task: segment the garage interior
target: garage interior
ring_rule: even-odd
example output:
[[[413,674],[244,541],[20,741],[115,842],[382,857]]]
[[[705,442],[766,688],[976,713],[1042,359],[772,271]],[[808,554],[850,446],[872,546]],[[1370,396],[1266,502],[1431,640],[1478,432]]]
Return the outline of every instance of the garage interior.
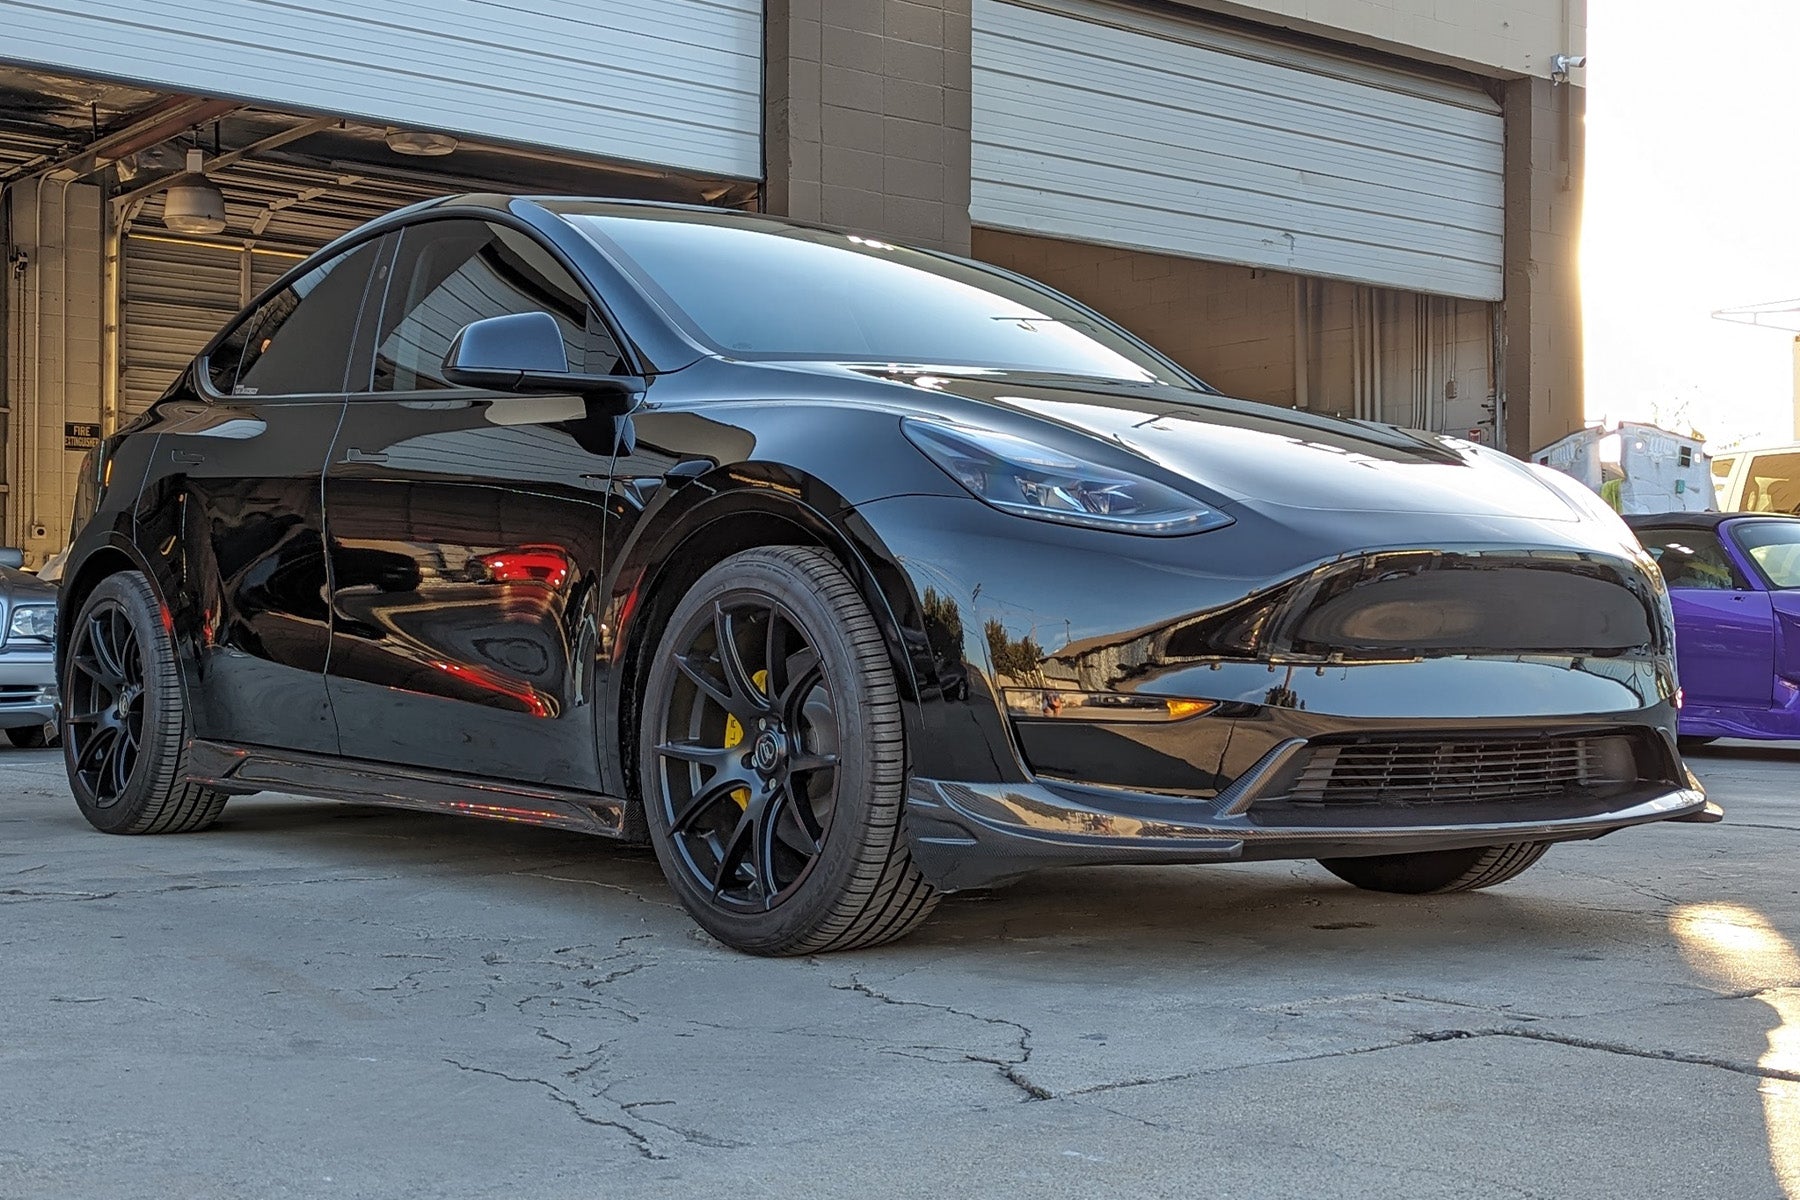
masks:
[[[530,151],[443,135],[0,65],[0,239],[5,245],[5,283],[0,302],[0,544],[25,546],[39,558],[64,544],[81,456],[72,452],[92,429],[108,434],[148,407],[223,322],[300,259],[349,229],[402,205],[455,191],[580,193],[738,206],[754,202],[757,184],[574,155]]]

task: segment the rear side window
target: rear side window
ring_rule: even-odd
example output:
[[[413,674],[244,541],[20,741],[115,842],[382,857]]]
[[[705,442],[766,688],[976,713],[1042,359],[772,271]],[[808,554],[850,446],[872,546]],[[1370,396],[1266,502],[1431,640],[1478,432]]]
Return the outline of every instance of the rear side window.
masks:
[[[618,366],[620,353],[574,277],[531,237],[512,229],[473,220],[449,220],[406,227],[377,329],[371,392],[400,392],[451,388],[441,373],[444,357],[459,331],[473,321],[496,316],[542,311],[553,315],[562,331],[571,371],[610,375]]]
[[[1644,528],[1636,531],[1640,541],[1657,563],[1669,588],[1709,590],[1731,590],[1744,586],[1717,535],[1710,530],[1695,528]]]
[[[376,238],[319,265],[269,299],[212,353],[208,366],[213,387],[224,394],[255,397],[342,392],[360,312],[380,240]]]

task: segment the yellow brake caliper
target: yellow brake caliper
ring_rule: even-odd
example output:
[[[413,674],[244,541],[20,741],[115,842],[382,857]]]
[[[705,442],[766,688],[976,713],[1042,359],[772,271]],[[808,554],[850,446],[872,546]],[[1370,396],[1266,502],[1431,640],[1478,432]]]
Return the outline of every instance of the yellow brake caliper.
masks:
[[[741,745],[745,737],[745,730],[736,716],[728,714],[724,732],[724,748],[731,749]],[[731,798],[739,805],[740,809],[747,809],[750,798],[750,794],[747,788],[737,788],[731,794]],[[753,684],[766,695],[768,674],[766,670],[758,670],[752,677]]]

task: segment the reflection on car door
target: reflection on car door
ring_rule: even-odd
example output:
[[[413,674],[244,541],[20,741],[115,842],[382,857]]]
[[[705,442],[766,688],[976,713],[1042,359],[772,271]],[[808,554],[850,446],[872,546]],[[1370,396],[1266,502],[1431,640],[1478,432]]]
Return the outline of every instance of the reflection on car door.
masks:
[[[329,648],[327,568],[323,542],[321,486],[325,462],[342,413],[346,372],[365,292],[385,246],[370,240],[315,268],[257,308],[212,353],[203,367],[211,399],[192,391],[166,399],[156,409],[159,436],[141,515],[144,543],[178,545],[180,578],[172,601],[177,629],[188,633],[194,661],[188,700],[196,736],[329,754],[339,749],[323,676]]]
[[[598,650],[601,540],[611,447],[583,447],[579,397],[514,395],[454,388],[441,375],[443,355],[461,327],[478,319],[515,312],[550,311],[563,328],[572,371],[611,372],[619,353],[572,276],[528,234],[479,221],[452,219],[405,227],[374,337],[371,371],[353,390],[327,472],[325,493],[334,618],[329,685],[347,756],[598,791],[592,682]]]
[[[1703,528],[1639,529],[1640,540],[1657,560],[1667,582],[1676,620],[1678,673],[1687,703],[1713,707],[1767,709],[1773,701],[1774,622],[1768,592],[1755,589],[1730,558],[1716,534]]]

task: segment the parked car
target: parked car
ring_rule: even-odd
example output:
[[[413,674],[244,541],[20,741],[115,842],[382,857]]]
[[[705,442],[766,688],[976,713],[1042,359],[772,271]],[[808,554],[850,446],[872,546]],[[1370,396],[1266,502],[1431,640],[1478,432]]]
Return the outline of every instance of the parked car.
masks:
[[[55,733],[57,712],[57,691],[54,646],[56,623],[56,588],[23,571],[24,555],[18,548],[0,548],[0,728],[13,746],[21,748],[44,747]]]
[[[1728,513],[1678,513],[1627,517],[1627,521],[1660,567],[1671,597],[1677,633],[1678,673],[1685,698],[1678,727],[1684,740],[1703,742],[1719,738],[1800,739],[1800,518]]]
[[[300,264],[222,330],[153,409],[86,463],[63,596],[66,757],[76,801],[95,827],[120,834],[203,829],[235,794],[272,788],[648,839],[677,897],[713,936],[749,952],[794,954],[879,944],[915,928],[945,891],[994,884],[1049,865],[1315,858],[1357,887],[1419,893],[1486,887],[1519,874],[1554,844],[1662,819],[1717,819],[1675,750],[1673,635],[1652,562],[1613,513],[1580,485],[1475,444],[1227,399],[1081,305],[1006,271],[869,237],[741,212],[600,201],[466,196],[382,217]]]
[[[1715,496],[1714,507],[1723,512],[1756,512],[1786,514],[1800,513],[1800,442],[1721,452],[1710,460]]]

